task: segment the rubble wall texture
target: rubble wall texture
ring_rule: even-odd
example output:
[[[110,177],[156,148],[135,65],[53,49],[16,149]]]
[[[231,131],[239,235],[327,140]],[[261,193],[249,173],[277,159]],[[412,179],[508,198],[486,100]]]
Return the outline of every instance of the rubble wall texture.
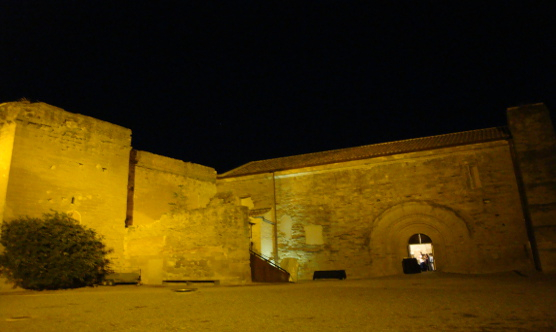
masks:
[[[275,226],[271,224],[275,222],[274,187],[274,178],[272,173],[265,173],[237,178],[217,179],[217,186],[218,192],[233,192],[236,196],[249,199],[252,204],[250,207],[251,212],[256,212],[256,218],[251,218],[251,230],[252,250],[269,258],[277,258]]]
[[[522,211],[509,145],[507,141],[492,142],[397,155],[287,171],[276,172],[274,182],[266,176],[258,175],[218,180],[219,188],[232,189],[237,195],[252,195],[253,202],[260,202],[258,208],[272,207],[275,192],[279,260],[292,257],[299,262],[299,279],[311,279],[315,270],[347,270],[348,277],[357,278],[402,273],[401,259],[408,256],[408,240],[413,234],[424,233],[432,239],[438,270],[462,273],[482,273],[532,268],[533,264]]]
[[[38,217],[53,210],[70,213],[83,224],[94,229],[105,237],[107,245],[115,251],[113,256],[117,267],[123,254],[123,235],[125,231],[126,205],[129,157],[131,138],[131,130],[113,124],[82,115],[70,113],[56,107],[42,103],[17,102],[8,104],[18,111],[10,170],[3,217],[7,220],[22,216]]]
[[[299,268],[299,279],[310,279],[315,270],[345,270],[350,278],[402,273],[401,260],[408,255],[408,240],[413,234],[424,233],[432,239],[437,269],[446,272],[483,273],[532,268],[533,254],[544,271],[556,271],[556,216],[556,138],[544,105],[531,105],[507,111],[512,139],[473,144],[240,177],[219,179],[212,168],[131,149],[131,130],[42,103],[17,102],[0,104],[0,215],[5,221],[21,216],[38,217],[52,210],[68,213],[106,238],[107,245],[114,250],[115,268],[142,268],[146,283],[158,284],[164,280],[219,280],[230,283],[242,283],[250,280],[249,263],[250,234],[248,208],[241,206],[239,196],[250,203],[252,217],[265,227],[254,232],[260,239],[260,250],[272,255],[277,261],[286,260]]]
[[[135,158],[132,162],[134,169],[134,183],[132,192],[133,198],[133,225],[145,225],[160,219],[162,215],[176,209],[192,210],[205,207],[216,192],[216,172],[213,168],[186,162],[138,150]]]
[[[508,121],[513,137],[519,174],[523,183],[524,199],[527,207],[526,212],[531,227],[530,232],[532,237],[535,241],[539,259],[538,265],[543,271],[552,272],[556,271],[556,137],[548,109],[541,103],[508,109]]]
[[[131,266],[141,269],[144,283],[149,284],[159,284],[165,281],[187,281],[210,280],[219,281],[224,284],[242,284],[250,281],[248,214],[248,208],[239,205],[239,201],[232,201],[216,197],[208,207],[194,210],[169,213],[165,215],[159,220],[150,224],[130,227],[126,239],[126,254]]]
[[[0,194],[4,219],[8,220],[21,216],[39,217],[52,210],[69,213],[83,224],[96,230],[114,252],[111,256],[116,271],[134,270],[139,267],[150,273],[151,280],[166,278],[182,278],[185,274],[195,279],[211,278],[235,283],[250,281],[247,208],[239,206],[239,200],[222,195],[216,198],[216,171],[211,168],[150,153],[131,149],[131,130],[79,114],[70,113],[56,107],[42,103],[17,102],[1,104],[0,123],[1,173],[0,182]],[[157,243],[160,236],[166,245],[160,259],[149,259],[146,267],[137,263],[150,252],[152,243]],[[129,220],[138,227],[156,224],[147,234],[133,227],[125,228]],[[131,242],[126,253],[125,235],[129,232],[131,238],[141,233],[141,241]]]
[[[253,209],[273,208],[274,202],[274,180],[273,173],[263,173],[265,174],[260,174],[234,178],[230,178],[218,179],[216,184],[217,186],[218,192],[224,192],[231,191],[239,197],[250,197],[253,204]]]
[[[532,263],[509,147],[506,141],[488,143],[378,158],[362,163],[327,169],[314,169],[308,172],[279,175],[276,180],[279,255],[281,259],[288,257],[299,259],[301,279],[310,279],[314,270],[330,270],[345,269],[350,277],[363,277],[402,273],[401,260],[408,255],[407,248],[409,236],[422,232],[432,239],[438,269],[446,272],[479,273],[503,271],[530,267]],[[308,231],[313,239],[307,242]]]

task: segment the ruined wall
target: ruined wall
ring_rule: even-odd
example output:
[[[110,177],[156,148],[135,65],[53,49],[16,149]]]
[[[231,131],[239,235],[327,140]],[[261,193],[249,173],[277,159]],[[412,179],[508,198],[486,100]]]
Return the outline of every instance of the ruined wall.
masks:
[[[165,281],[181,281],[216,280],[224,284],[241,284],[250,281],[249,248],[248,209],[239,205],[239,198],[226,194],[220,194],[213,198],[207,207],[188,211],[177,211],[166,214],[159,220],[150,224],[130,227],[126,240],[126,256],[132,266],[141,269],[143,282],[147,284],[159,284]]]
[[[248,205],[251,211],[251,233],[252,249],[256,252],[263,255],[268,258],[277,258],[275,224],[274,185],[274,177],[272,173],[267,173],[235,178],[217,179],[217,186],[218,192],[231,192],[235,195],[249,201]]]
[[[536,244],[535,249],[539,255],[537,265],[544,271],[552,272],[556,271],[556,137],[548,110],[544,104],[535,104],[508,109],[508,122],[512,134],[516,154],[517,168],[523,188],[523,198],[526,206],[527,220],[530,226],[529,232],[532,239]]]
[[[274,182],[273,173],[265,173],[263,174],[251,175],[242,177],[218,179],[217,184],[216,182],[218,192],[223,192],[232,191],[236,196],[244,198],[250,197],[253,205],[253,209],[274,208]]]
[[[136,151],[132,160],[132,164],[134,176],[132,192],[133,198],[132,225],[145,225],[160,219],[163,214],[175,209],[182,209],[191,210],[205,207],[216,192],[216,171],[212,168],[166,157],[142,151]]]
[[[217,279],[232,283],[249,281],[249,249],[247,209],[231,198],[223,194],[216,198],[216,171],[211,168],[150,153],[131,149],[131,130],[79,114],[70,113],[45,103],[4,103],[0,107],[0,146],[2,153],[0,157],[0,198],[5,195],[0,204],[5,220],[27,215],[34,217],[53,210],[70,213],[73,217],[105,237],[106,244],[115,251],[112,255],[115,270],[125,271],[139,267],[148,272],[147,279],[179,279],[185,276],[195,279]],[[161,237],[165,246],[156,260],[151,258],[152,246]],[[128,231],[130,242],[124,242]],[[126,225],[136,225],[126,229]]]
[[[127,186],[131,131],[113,124],[78,114],[70,113],[56,107],[42,103],[16,102],[18,103],[6,103],[0,111],[4,112],[7,104],[18,113],[16,122],[12,156],[3,217],[8,220],[21,216],[39,217],[44,213],[54,210],[62,212],[71,212],[75,218],[105,236],[107,245],[115,250],[114,255],[116,267],[121,263],[117,258],[123,256],[123,236],[125,229]]]

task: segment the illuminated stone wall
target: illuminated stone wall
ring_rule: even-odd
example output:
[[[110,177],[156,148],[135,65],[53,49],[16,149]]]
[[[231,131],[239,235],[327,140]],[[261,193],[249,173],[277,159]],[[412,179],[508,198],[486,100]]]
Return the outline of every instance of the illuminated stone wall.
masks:
[[[433,241],[438,269],[447,272],[480,273],[513,270],[532,266],[527,249],[527,238],[508,143],[497,142],[397,155],[335,166],[280,173],[276,181],[278,208],[278,238],[280,258],[290,257],[298,259],[300,266],[300,278],[309,279],[314,270],[345,269],[351,277],[401,273],[401,260],[407,256],[408,239],[412,234],[423,233],[429,235]]]
[[[538,268],[548,272],[556,270],[556,216],[556,137],[548,111],[542,103],[508,109],[508,122],[512,137],[500,140],[411,153],[402,153],[376,158],[253,175],[221,178],[216,182],[220,192],[230,190],[242,197],[250,197],[256,210],[269,209],[268,217],[275,225],[277,251],[273,255],[278,262],[295,260],[299,265],[299,278],[310,279],[314,271],[345,269],[352,278],[402,273],[401,260],[408,255],[408,238],[421,232],[432,238],[437,270],[461,273],[483,273]],[[253,240],[257,241],[258,232],[254,232]]]
[[[227,284],[241,284],[250,281],[249,250],[249,227],[248,208],[241,205],[238,197],[222,193],[216,196],[216,171],[211,168],[141,151],[135,151],[132,155],[131,168],[134,175],[131,194],[133,207],[132,222],[124,241],[126,262],[131,269],[140,269],[142,273],[142,281],[146,284],[160,284],[164,281],[183,281],[212,280]]]
[[[216,184],[217,186],[218,192],[224,192],[232,190],[238,197],[249,197],[254,209],[273,208],[274,204],[274,182],[272,173],[266,173],[264,174],[258,174],[235,178],[229,178],[219,179]]]
[[[165,281],[206,281],[211,280],[218,281],[223,284],[242,284],[251,280],[249,261],[248,207],[240,206],[239,198],[225,194],[221,194],[214,197],[207,207],[188,211],[176,211],[166,214],[156,222],[144,225],[130,227],[126,240],[126,254],[131,266],[141,268],[144,284],[159,284]]]
[[[42,103],[17,102],[0,104],[0,211],[5,221],[21,216],[41,217],[43,213],[54,211],[67,212],[85,225],[94,229],[103,236],[108,247],[115,250],[111,257],[116,271],[144,269],[147,283],[158,283],[167,279],[214,279],[229,283],[241,283],[250,281],[249,258],[249,233],[247,208],[240,206],[238,197],[222,194],[216,197],[216,171],[212,168],[141,151],[131,150],[131,130],[93,118],[73,113]],[[153,246],[160,245],[159,239],[163,239],[163,250],[152,258]]]
[[[556,137],[548,109],[542,104],[534,104],[508,109],[508,120],[514,143],[518,168],[523,186],[523,196],[526,207],[527,218],[530,226],[529,230],[536,246],[534,249],[538,252],[539,259],[538,264],[543,271],[552,272],[556,271]]]
[[[56,107],[42,103],[17,102],[4,104],[1,110],[3,114],[17,112],[13,150],[3,216],[5,221],[21,216],[39,217],[52,210],[71,213],[75,218],[105,236],[107,245],[113,249],[116,266],[120,266],[123,253],[123,244],[122,240],[125,229],[127,186],[131,131],[113,124],[82,115],[70,113]],[[2,159],[5,152],[9,152],[9,139],[4,139],[4,133],[13,131],[13,127],[2,124]],[[7,175],[4,167],[2,179]]]
[[[223,179],[219,179],[216,184],[218,192],[232,192],[237,196],[249,201],[248,207],[253,211],[261,210],[256,217],[250,218],[251,226],[251,236],[253,244],[253,249],[258,253],[262,254],[267,257],[273,258],[277,256],[276,245],[276,241],[274,227],[275,222],[274,199],[274,182],[272,174],[259,174],[257,175],[247,176],[239,178]]]
[[[73,113],[42,103],[17,102],[0,104],[0,215],[5,221],[20,216],[39,216],[52,210],[67,212],[105,237],[108,246],[114,249],[115,269],[142,269],[146,283],[156,284],[166,280],[219,280],[226,283],[242,283],[250,280],[249,265],[250,232],[257,243],[252,247],[299,270],[299,279],[311,279],[314,270],[345,270],[350,278],[402,273],[401,261],[407,254],[408,238],[421,232],[432,238],[437,269],[445,272],[482,273],[533,268],[532,252],[538,252],[538,264],[546,271],[556,270],[554,213],[556,198],[554,165],[556,156],[556,139],[546,109],[536,107],[510,110],[509,119],[513,139],[465,145],[261,174],[216,180],[215,169],[131,149],[131,130],[93,118]]]
[[[20,109],[14,105],[9,103],[4,104],[0,104],[0,222],[2,222],[5,207],[8,184],[12,158],[16,127],[16,119]]]
[[[216,192],[216,171],[212,168],[192,163],[189,163],[174,159],[142,151],[136,151],[135,156],[132,160],[132,167],[134,167],[133,200],[133,225],[144,225],[158,220],[163,214],[175,209],[182,209],[191,210],[205,207]]]
[[[349,277],[355,278],[402,273],[401,260],[407,256],[408,239],[414,234],[423,233],[432,238],[438,271],[464,273],[483,273],[532,268],[533,264],[509,145],[506,140],[395,155],[280,172],[266,174],[217,180],[219,189],[232,190],[238,195],[251,196],[257,208],[274,207],[274,192],[276,197],[278,261],[293,257],[299,264],[299,279],[311,279],[315,270],[346,270]]]

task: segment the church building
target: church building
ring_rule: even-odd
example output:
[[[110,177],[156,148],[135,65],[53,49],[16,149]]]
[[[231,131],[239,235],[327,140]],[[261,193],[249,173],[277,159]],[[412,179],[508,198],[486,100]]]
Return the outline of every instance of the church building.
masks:
[[[113,259],[116,269],[140,269],[145,283],[158,284],[171,281],[206,280],[235,284],[251,283],[253,253],[288,271],[291,281],[312,279],[315,271],[344,270],[348,278],[365,278],[403,273],[402,260],[427,254],[434,257],[436,271],[455,273],[489,273],[519,270],[556,271],[556,139],[548,109],[541,103],[507,109],[507,126],[418,138],[251,162],[219,175],[212,168],[132,149],[131,130],[83,115],[68,112],[44,103],[15,102],[0,104],[0,218],[7,220],[26,215],[39,216],[51,210],[69,213],[82,223],[97,230],[114,250]]]

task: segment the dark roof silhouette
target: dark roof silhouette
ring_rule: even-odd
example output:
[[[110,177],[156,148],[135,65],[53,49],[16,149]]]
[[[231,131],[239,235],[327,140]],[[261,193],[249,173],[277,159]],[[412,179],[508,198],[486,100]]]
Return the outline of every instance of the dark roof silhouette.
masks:
[[[510,139],[511,135],[507,127],[494,127],[488,128],[433,136],[411,139],[340,149],[304,154],[291,156],[250,162],[222,174],[218,175],[220,179],[271,172],[350,161],[404,153],[428,150],[500,140]]]

